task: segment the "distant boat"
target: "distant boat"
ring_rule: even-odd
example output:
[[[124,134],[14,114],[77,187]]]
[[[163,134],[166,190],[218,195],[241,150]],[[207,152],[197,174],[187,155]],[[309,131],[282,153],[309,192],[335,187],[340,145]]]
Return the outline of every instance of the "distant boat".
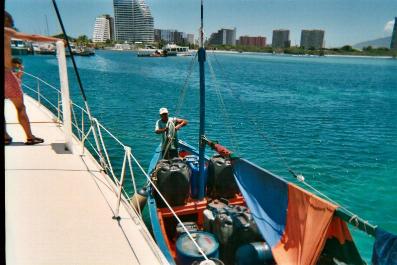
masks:
[[[151,49],[146,49],[144,50],[140,50],[137,55],[139,57],[167,57],[168,55],[166,51],[162,50],[154,50],[154,51]]]
[[[55,55],[56,53],[56,48],[54,44],[52,43],[33,43],[33,49],[35,54],[50,55]]]
[[[23,40],[15,39],[11,39],[11,45],[12,55],[22,55],[33,54],[34,52],[33,48],[31,44],[32,43],[27,42]]]
[[[91,56],[95,55],[95,49],[90,47],[82,46],[78,47],[77,46],[75,53],[73,54],[80,56]]]
[[[167,52],[168,56],[192,56],[194,55],[194,51],[189,50],[189,47],[177,46],[179,45],[173,44],[168,44],[162,48],[163,50]]]

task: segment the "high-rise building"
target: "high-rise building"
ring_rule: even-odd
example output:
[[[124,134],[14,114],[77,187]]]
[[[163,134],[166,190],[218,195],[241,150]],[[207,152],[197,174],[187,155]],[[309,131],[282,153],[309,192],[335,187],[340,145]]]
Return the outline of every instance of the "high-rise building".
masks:
[[[94,29],[93,34],[93,42],[104,42],[107,40],[113,40],[114,38],[114,31],[113,22],[114,24],[113,18],[109,15],[102,15],[98,17],[97,17],[95,21]]]
[[[194,44],[194,34],[191,34],[187,33],[186,35],[186,39],[187,43],[192,44]]]
[[[134,42],[154,42],[154,20],[151,14],[149,7],[145,4],[144,0],[133,0],[133,22]]]
[[[236,45],[236,28],[230,29],[225,29],[221,28],[217,33],[212,33],[209,40],[209,44],[222,45]]]
[[[395,19],[393,31],[391,40],[390,49],[393,50],[397,50],[397,17],[395,17]]]
[[[273,30],[272,43],[272,47],[275,48],[289,48],[291,42],[289,38],[289,30],[281,29],[277,30]]]
[[[193,44],[194,42],[194,34],[189,34],[175,30],[171,29],[155,29],[154,32],[155,32],[154,37],[155,41],[157,41],[157,42],[161,40],[167,43],[176,43],[174,44],[181,43],[185,43]]]
[[[114,11],[115,19],[115,37],[117,41],[138,42],[154,42],[154,23],[153,18],[151,15],[149,7],[144,3],[144,0],[113,0]]]
[[[305,49],[314,49],[318,50],[319,49],[324,48],[324,37],[325,33],[324,30],[302,30],[301,33],[301,39],[300,46]]]
[[[240,36],[239,41],[239,45],[246,46],[264,47],[266,46],[266,37],[260,36],[255,37],[245,36]]]
[[[123,42],[125,41],[130,42],[134,42],[133,27],[133,11],[132,0],[113,0],[114,13],[115,19],[115,40]]]

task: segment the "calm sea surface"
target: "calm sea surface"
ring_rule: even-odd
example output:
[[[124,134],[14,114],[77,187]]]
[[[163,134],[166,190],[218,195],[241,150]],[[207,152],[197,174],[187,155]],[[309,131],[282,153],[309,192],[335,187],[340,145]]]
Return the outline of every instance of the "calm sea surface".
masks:
[[[217,140],[244,157],[290,181],[294,181],[287,169],[287,165],[296,172],[305,175],[306,181],[351,211],[371,222],[397,235],[397,60],[373,58],[301,57],[249,54],[214,54],[209,51],[207,60],[213,68],[207,66],[206,76],[207,82],[207,126],[206,133],[209,138]],[[197,146],[199,113],[198,102],[198,66],[193,57],[139,58],[132,52],[97,51],[94,57],[75,57],[93,115],[123,142],[131,147],[135,155],[146,169],[153,151],[161,139],[153,133],[159,107],[167,106],[172,114],[188,119],[190,123],[180,131],[179,138]],[[23,56],[25,70],[40,77],[55,85],[59,84],[56,56]],[[361,254],[369,262],[372,252],[373,239],[362,232],[351,228]],[[68,58],[70,83],[72,99],[78,103],[82,102],[75,75]],[[122,150],[110,148],[111,156],[120,161],[123,155]],[[28,77],[24,77],[24,82],[33,84]],[[145,180],[140,175],[140,184]],[[191,69],[192,73],[186,82]]]

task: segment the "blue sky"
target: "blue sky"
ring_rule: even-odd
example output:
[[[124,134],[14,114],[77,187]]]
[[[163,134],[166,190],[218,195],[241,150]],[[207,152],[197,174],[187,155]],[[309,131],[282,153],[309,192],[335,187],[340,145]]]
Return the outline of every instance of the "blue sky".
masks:
[[[336,47],[391,35],[390,24],[397,15],[397,0],[204,0],[205,6],[205,32],[208,36],[222,27],[237,27],[237,35],[266,36],[269,44],[271,42],[272,30],[280,28],[290,29],[291,45],[299,44],[301,29],[325,29],[325,47]],[[145,0],[152,12],[155,23],[155,28],[174,29],[197,35],[199,24],[200,0]],[[84,34],[92,38],[95,17],[102,14],[113,14],[113,0],[57,0],[58,5],[68,34],[75,37]],[[23,32],[45,34],[47,30],[45,16],[47,16],[50,34],[60,33],[60,28],[55,16],[51,0],[6,0],[6,10],[12,14],[15,20],[16,27]]]

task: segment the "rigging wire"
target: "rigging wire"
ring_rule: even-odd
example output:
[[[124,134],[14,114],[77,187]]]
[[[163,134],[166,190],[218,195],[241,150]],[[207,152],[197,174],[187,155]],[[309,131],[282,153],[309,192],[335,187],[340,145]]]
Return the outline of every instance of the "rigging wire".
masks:
[[[184,81],[184,83],[182,87],[180,89],[177,107],[176,112],[175,111],[177,117],[178,116],[184,103],[186,93],[188,85],[188,83],[193,72],[193,68],[195,64],[198,54],[196,51],[194,58],[191,60],[188,73]]]
[[[265,132],[264,130],[258,130],[259,134],[264,138],[271,148],[273,152],[275,152],[280,160],[288,171],[290,173],[291,173],[296,179],[298,175],[292,170],[288,164],[287,160],[284,157],[279,150],[279,148],[273,143]],[[224,74],[226,71],[223,66],[219,61],[217,57],[214,52],[212,52],[213,56],[215,59],[215,61],[221,69]],[[250,116],[251,122],[255,125],[254,128],[258,129],[259,125],[255,118],[256,117]],[[226,82],[228,87],[230,91],[234,91],[231,88],[230,82]],[[235,97],[240,101],[238,102],[243,103],[240,98],[241,97]],[[228,78],[224,79],[227,80],[227,79]]]
[[[63,22],[59,11],[56,2],[56,0],[52,0],[61,28],[64,35],[69,52],[72,60],[73,66],[77,79],[79,85],[80,91],[85,102],[87,102],[87,98],[82,84],[81,80],[76,63],[70,45]]]
[[[365,224],[370,225],[368,221],[363,219],[335,201],[305,181],[305,179],[303,175],[295,173],[289,165],[286,158],[282,155],[275,143],[272,142],[264,130],[258,130],[259,134],[264,138],[271,148],[276,154],[290,174],[300,183],[306,186],[312,190],[317,194],[322,197],[333,203],[348,213],[352,216],[349,222],[356,221],[356,227],[359,219]],[[216,62],[222,70],[224,72],[226,72],[222,65],[217,58],[214,51],[212,53]],[[254,126],[257,130],[259,127],[258,123],[255,118],[255,117],[250,117],[252,123],[256,126]],[[231,92],[230,82],[226,82]],[[241,102],[242,103],[239,97],[235,97]]]
[[[215,85],[215,89],[219,102],[221,106],[221,111],[224,117],[226,126],[229,132],[232,144],[232,147],[238,152],[239,152],[239,148],[238,143],[236,140],[234,130],[233,132],[232,124],[230,121],[230,119],[222,96],[220,90],[216,76],[212,65],[211,60],[208,60],[209,69]]]

